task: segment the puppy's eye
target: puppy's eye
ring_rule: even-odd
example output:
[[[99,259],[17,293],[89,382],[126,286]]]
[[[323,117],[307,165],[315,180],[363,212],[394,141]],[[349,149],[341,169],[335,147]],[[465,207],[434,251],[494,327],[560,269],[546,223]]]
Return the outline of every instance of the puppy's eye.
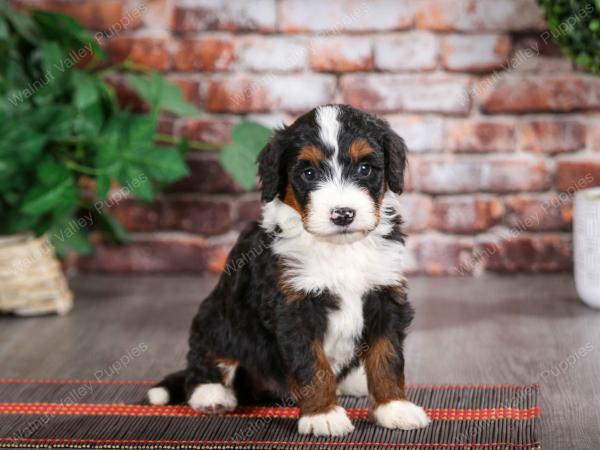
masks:
[[[302,173],[302,177],[305,181],[310,182],[314,181],[316,178],[317,173],[315,169],[313,168],[306,168]]]
[[[357,172],[358,176],[363,177],[367,177],[371,174],[372,170],[372,166],[368,164],[364,163],[362,163],[357,166]]]

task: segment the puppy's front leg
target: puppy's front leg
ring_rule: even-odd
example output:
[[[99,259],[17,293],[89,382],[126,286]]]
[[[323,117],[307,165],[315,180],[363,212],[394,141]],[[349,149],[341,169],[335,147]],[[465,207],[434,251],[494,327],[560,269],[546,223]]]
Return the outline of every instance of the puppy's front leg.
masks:
[[[300,418],[298,424],[299,434],[312,434],[316,436],[341,436],[353,432],[354,428],[344,408],[336,404],[336,378],[325,355],[321,342],[315,341],[307,352],[307,359],[296,367],[290,380],[290,387],[299,404],[300,412]]]
[[[412,320],[413,310],[406,301],[404,286],[381,289],[370,294],[366,301],[366,344],[361,355],[365,368],[369,392],[374,401],[372,412],[372,417],[377,424],[387,428],[408,430],[422,428],[429,424],[430,420],[423,408],[416,405],[406,399],[405,390],[403,344],[406,329]]]

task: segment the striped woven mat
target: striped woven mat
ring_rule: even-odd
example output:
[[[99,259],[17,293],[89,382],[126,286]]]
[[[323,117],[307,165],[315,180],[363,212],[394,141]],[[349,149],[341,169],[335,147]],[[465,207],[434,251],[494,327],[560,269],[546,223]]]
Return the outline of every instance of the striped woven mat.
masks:
[[[540,411],[537,405],[537,387],[504,385],[456,386],[420,385],[409,386],[408,398],[425,408],[433,421],[428,428],[412,431],[389,430],[373,425],[368,419],[368,400],[344,397],[339,400],[355,423],[355,432],[342,438],[316,438],[298,434],[296,428],[297,408],[285,402],[273,406],[241,407],[233,413],[222,416],[207,416],[196,413],[186,406],[151,406],[144,403],[145,392],[153,382],[147,381],[31,380],[0,379],[0,447],[27,448],[193,449],[274,448],[322,449],[339,448],[456,449],[484,448],[489,449],[540,449],[537,424]]]

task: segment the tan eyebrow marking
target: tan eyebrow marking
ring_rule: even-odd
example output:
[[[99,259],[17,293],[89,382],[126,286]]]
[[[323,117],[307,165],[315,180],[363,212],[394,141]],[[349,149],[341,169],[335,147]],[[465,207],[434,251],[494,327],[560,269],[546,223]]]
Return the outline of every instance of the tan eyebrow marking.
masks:
[[[305,147],[299,152],[298,159],[301,160],[309,161],[313,166],[318,167],[325,158],[325,155],[322,150],[314,146]]]
[[[374,152],[374,151],[365,139],[358,138],[351,144],[348,151],[353,162],[357,162]]]

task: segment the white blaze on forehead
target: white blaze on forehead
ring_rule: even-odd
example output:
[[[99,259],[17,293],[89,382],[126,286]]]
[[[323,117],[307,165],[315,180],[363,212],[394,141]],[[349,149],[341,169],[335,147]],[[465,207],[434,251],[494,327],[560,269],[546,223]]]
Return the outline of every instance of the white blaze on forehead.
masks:
[[[322,106],[317,109],[316,120],[319,127],[319,137],[325,144],[334,150],[334,162],[337,158],[338,152],[339,150],[338,139],[340,128],[340,123],[338,119],[339,108],[335,106]]]

